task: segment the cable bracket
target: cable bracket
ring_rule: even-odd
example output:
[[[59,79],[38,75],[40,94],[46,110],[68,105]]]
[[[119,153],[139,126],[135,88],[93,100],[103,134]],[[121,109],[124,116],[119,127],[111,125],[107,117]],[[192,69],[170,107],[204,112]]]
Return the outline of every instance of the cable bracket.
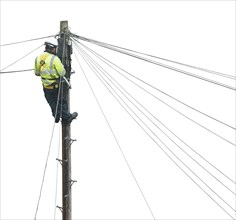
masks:
[[[75,183],[77,183],[77,180],[70,180],[71,186]]]
[[[70,147],[73,143],[74,142],[78,140],[76,139],[70,139]]]
[[[57,209],[58,207],[63,214],[63,208],[59,206],[57,206],[56,205]]]
[[[69,138],[71,139],[67,138],[66,139],[68,142],[68,146],[66,147],[70,147],[73,143],[74,142],[78,140],[74,139]]]
[[[68,160],[63,160],[56,158],[57,161],[60,162],[61,165],[63,166],[64,165],[63,162],[68,162]]]
[[[56,158],[57,161],[60,162],[61,165],[63,165],[63,160]]]

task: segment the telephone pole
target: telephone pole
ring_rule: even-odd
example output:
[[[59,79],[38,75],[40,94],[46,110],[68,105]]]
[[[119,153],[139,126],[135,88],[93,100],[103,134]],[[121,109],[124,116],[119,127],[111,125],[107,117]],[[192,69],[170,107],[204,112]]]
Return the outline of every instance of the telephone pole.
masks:
[[[71,220],[71,212],[72,214],[71,206],[71,202],[72,198],[71,193],[71,187],[73,182],[71,179],[71,145],[72,141],[71,136],[71,130],[70,123],[62,123],[62,158],[61,162],[62,166],[62,207],[61,209],[63,217],[63,220]],[[72,46],[71,42],[69,38],[68,21],[60,21],[60,31],[58,41],[58,50],[57,55],[61,60],[63,64],[66,71],[65,79],[70,83],[71,69],[71,62]],[[63,98],[68,104],[68,110],[70,113],[70,98],[69,87],[66,83],[62,83],[61,90]]]

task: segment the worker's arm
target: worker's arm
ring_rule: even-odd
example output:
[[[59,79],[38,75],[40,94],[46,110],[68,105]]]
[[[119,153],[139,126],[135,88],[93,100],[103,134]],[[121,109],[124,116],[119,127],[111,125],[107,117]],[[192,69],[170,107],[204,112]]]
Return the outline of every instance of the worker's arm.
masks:
[[[58,57],[55,57],[54,62],[54,66],[56,70],[58,75],[63,78],[64,77],[66,73],[65,69],[63,65]]]
[[[40,76],[40,74],[38,62],[38,57],[35,59],[34,72],[36,76]]]

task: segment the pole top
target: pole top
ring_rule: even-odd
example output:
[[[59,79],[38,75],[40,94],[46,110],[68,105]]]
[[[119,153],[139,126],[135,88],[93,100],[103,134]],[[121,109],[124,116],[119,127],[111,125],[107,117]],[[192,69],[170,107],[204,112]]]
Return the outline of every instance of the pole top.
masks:
[[[60,21],[60,32],[67,32],[68,30],[68,21]]]

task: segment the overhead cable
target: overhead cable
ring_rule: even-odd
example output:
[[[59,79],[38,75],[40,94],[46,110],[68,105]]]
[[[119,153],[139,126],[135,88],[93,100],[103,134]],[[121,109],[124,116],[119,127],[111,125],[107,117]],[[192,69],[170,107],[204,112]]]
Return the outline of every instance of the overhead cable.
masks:
[[[81,48],[80,48],[85,55],[91,60],[103,74],[119,91],[128,101],[152,123],[156,128],[160,131],[174,144],[185,154],[190,158],[203,169],[217,181],[228,190],[235,195],[235,192],[232,190],[227,186],[224,183],[211,173],[203,166],[189,154],[181,147],[170,137],[155,123],[137,106],[134,102],[130,100],[129,96],[130,97],[144,109],[153,117],[160,122],[156,117],[139,102],[126,90],[124,89],[122,85],[121,85],[105,70],[94,60]],[[161,124],[165,127],[166,127],[162,122]],[[121,90],[121,89],[124,91],[123,93]],[[175,134],[173,135],[176,137],[177,137]],[[99,75],[104,79],[100,74]],[[127,94],[127,95],[124,94],[124,92]],[[127,97],[128,94],[129,97]],[[172,132],[171,132],[172,134],[174,133]],[[113,83],[115,82],[116,84]]]
[[[140,52],[133,50],[122,47],[116,46],[117,45],[108,44],[107,45],[118,48],[124,50],[130,51],[131,52],[136,53],[147,56],[162,60],[170,62],[184,66],[199,70],[210,73],[223,77],[228,78],[235,80],[236,80],[236,77],[228,74],[226,74],[219,72],[211,70],[206,69],[201,67],[198,67],[191,65],[176,61],[175,61],[168,59],[152,55],[146,53]],[[105,44],[107,44],[99,41],[95,41],[101,43]],[[94,41],[96,40],[92,40]]]
[[[234,143],[230,141],[218,134],[211,130],[199,123],[182,113],[173,107],[171,106],[167,103],[160,99],[156,96],[145,89],[144,88],[133,81],[119,71],[115,70],[118,73],[135,85],[158,100],[167,106],[181,115],[194,123],[203,128],[209,132],[213,134],[223,140],[234,146],[236,146],[235,143]],[[122,71],[144,83],[145,83],[144,81],[140,79],[128,72],[122,68],[113,63],[105,58],[99,55],[101,57],[105,60],[113,65]]]
[[[0,72],[0,74],[14,73],[21,72],[32,71],[35,69],[27,69],[23,70],[18,70],[10,71],[6,71]]]
[[[183,102],[172,96],[161,90],[146,82],[133,75],[131,76],[137,79],[150,87],[156,90],[172,99],[193,110],[213,120],[217,121],[217,122],[222,124],[232,129],[236,130],[236,128],[224,122],[209,115]],[[104,57],[98,54],[93,50],[85,45],[78,41],[76,41],[86,48],[92,53],[96,56],[99,57],[99,56],[103,58],[104,59],[105,59]],[[111,63],[110,60],[109,62]],[[108,65],[110,66],[109,63]],[[131,75],[130,73],[129,75]]]
[[[46,173],[47,167],[48,162],[51,149],[52,142],[54,133],[55,126],[56,122],[55,122],[58,110],[60,95],[61,91],[61,87],[62,81],[61,76],[60,79],[58,91],[57,101],[56,105],[55,118],[53,125],[51,136],[49,144],[48,152],[47,155],[44,169],[43,176],[40,189],[39,196],[36,209],[34,219],[35,220],[37,219],[37,215],[39,207],[40,202],[43,189],[44,182]]]
[[[117,45],[108,44],[103,42],[90,39],[83,37],[81,37],[81,39],[87,41],[89,40],[100,43],[100,44],[104,44],[124,50],[143,55],[158,59],[170,62],[184,66],[199,70],[223,77],[228,78],[235,80],[236,80],[236,77],[228,74],[226,74],[219,72],[203,68],[202,67],[198,67],[191,65],[176,61],[175,61],[168,59],[152,55],[146,53],[140,52],[133,50],[122,47],[116,46]],[[79,36],[73,34],[72,36],[74,36],[79,37]]]
[[[231,217],[233,218],[231,214],[228,212],[210,195],[185,171],[179,165],[175,160],[171,157],[170,156],[157,142],[142,126],[127,110],[121,103],[114,94],[114,93],[118,94],[115,92],[113,93],[104,83],[97,74],[93,71],[102,83],[109,91],[113,96],[120,104],[125,110],[136,122],[144,131],[157,145],[168,157],[169,158],[184,172],[193,182],[209,196],[213,201]],[[210,187],[193,171],[171,150],[164,142],[159,139],[156,135],[137,115],[137,114],[132,111],[123,100],[119,95],[117,95],[125,105],[129,108],[144,125],[147,129],[148,128],[151,133],[156,136],[156,137],[180,162],[193,174],[209,189],[223,202],[230,208],[234,211],[235,211],[233,207],[230,205],[219,195]],[[88,62],[86,62],[89,66]],[[82,55],[81,55],[82,57],[84,56]],[[110,84],[108,83],[107,83],[108,85]],[[109,87],[113,88],[110,86],[109,86]]]
[[[43,46],[43,44],[40,45],[40,46],[33,50],[28,53],[14,62],[10,64],[4,68],[0,70],[0,72],[1,72],[6,69],[18,62],[30,54],[37,50]]]
[[[146,54],[144,53],[136,52],[137,53],[148,56],[162,60],[170,62],[181,65],[195,69],[206,72],[216,75],[227,78],[231,79],[236,80],[236,77],[228,74],[226,74],[219,72],[211,70],[206,69],[201,67],[197,67],[192,65],[186,64],[179,62],[163,58],[151,55]],[[132,51],[134,52],[136,51]]]
[[[130,51],[131,52],[136,53],[147,56],[162,60],[170,62],[181,65],[195,69],[197,69],[206,72],[210,73],[227,78],[233,79],[236,80],[236,77],[228,74],[226,74],[219,72],[215,71],[200,67],[198,67],[191,65],[176,61],[175,61],[168,59],[152,55],[146,53],[140,52],[133,50],[122,47],[117,46],[112,44],[103,43],[103,42],[90,39],[81,36],[75,35],[77,34],[72,34],[73,37],[81,38],[81,40],[89,41],[87,40],[89,40],[101,43],[102,44],[106,44],[111,46],[114,47],[124,50]]]
[[[40,202],[43,189],[44,181],[46,173],[47,167],[47,165],[51,149],[52,141],[55,127],[58,110],[59,105],[60,101],[60,97],[62,100],[63,96],[63,86],[62,79],[60,76],[59,85],[57,99],[56,105],[55,118],[53,125],[52,132],[49,145],[48,152],[44,169],[42,182],[41,185],[40,189],[39,196],[35,213],[34,220],[36,220],[38,211],[39,205]],[[60,114],[60,118],[62,115],[62,101],[61,99]],[[56,185],[55,199],[55,203],[56,203],[57,195],[57,187]],[[54,220],[55,220],[56,210],[55,212],[56,208],[55,206],[54,213]],[[58,149],[58,155],[59,153],[60,143],[59,142]],[[63,50],[63,55],[64,57],[65,50]],[[56,177],[56,182],[58,178],[59,177]],[[58,170],[56,175],[57,176],[58,174]],[[61,98],[60,96],[61,94]]]
[[[132,169],[124,153],[112,128],[106,116],[98,99],[90,83],[90,82],[78,60],[77,56],[76,58],[86,80],[95,99],[103,116],[114,138],[116,142],[117,146],[118,146],[123,158],[124,159],[127,166],[138,188],[148,208],[150,213],[152,216],[154,220],[156,219],[150,206],[144,194],[142,189],[141,188],[139,183],[138,182],[137,178],[136,178]]]
[[[236,90],[236,88],[219,82],[203,77],[189,72],[187,71],[182,70],[165,64],[155,61],[127,52],[120,49],[118,49],[108,44],[93,40],[87,38],[81,37],[77,35],[72,35],[79,39],[92,43],[105,48],[116,51],[117,52],[122,53],[135,58],[151,63],[168,69],[184,74],[192,77],[197,78],[204,81],[232,90]]]
[[[206,159],[191,147],[181,139],[163,123],[147,109],[136,99],[132,96],[116,81],[109,73],[105,71],[124,91],[137,103],[146,111],[156,120],[164,127],[173,135],[186,146],[192,151],[200,157],[212,167],[224,176],[233,183],[236,184],[236,182],[229,177],[216,167],[212,164]],[[118,71],[112,66],[108,63],[113,63],[110,61],[98,54],[94,51],[83,44],[79,42],[79,43],[87,49],[92,53],[100,60],[106,64],[110,67],[115,71],[121,74],[119,71]],[[77,46],[76,42],[75,45]],[[105,61],[107,60],[108,62]]]
[[[59,172],[58,171],[59,163],[57,163],[56,170],[56,181],[55,192],[55,196],[54,213],[54,220],[56,220],[56,214],[57,204],[58,188],[58,176]],[[62,133],[60,128],[62,127],[60,125],[59,128],[59,133],[58,137],[59,137],[58,143],[57,160],[59,161],[60,150],[61,142],[62,136],[61,138]],[[62,100],[63,98],[63,90],[64,92],[63,85],[65,84],[61,83],[61,87],[60,91],[61,89],[60,99]],[[63,102],[61,101],[60,110],[60,118],[62,118],[62,106]]]
[[[13,43],[1,44],[0,46],[7,46],[16,44],[28,42],[32,41],[39,40],[52,37],[56,37],[58,35],[52,35],[44,37],[43,37],[31,39],[22,41],[14,42]]]
[[[235,212],[234,208],[228,203],[218,194],[209,186],[193,171],[171,150],[153,131],[145,124],[135,112],[131,109],[130,108],[119,95],[115,92],[107,81],[103,79],[108,85],[108,86],[104,84],[104,83],[101,79],[94,70],[93,71],[102,83],[109,91],[113,96],[121,105],[126,111],[136,122],[140,127],[140,123],[127,111],[114,94],[115,93],[121,100],[133,113],[144,125],[165,147],[187,168],[192,174],[196,177],[210,190],[223,202],[231,209]],[[202,189],[202,187],[193,180],[191,176],[184,171],[169,155],[157,142],[141,125],[142,128],[148,135],[157,145],[181,170]],[[231,217],[232,217],[221,205],[220,207]],[[91,69],[94,69],[94,67],[91,67],[89,63],[87,62]],[[216,201],[217,200],[213,199],[210,195],[210,199],[211,198],[219,205]],[[203,191],[209,196],[209,195],[204,189]],[[113,91],[113,92],[107,87],[109,86]]]

